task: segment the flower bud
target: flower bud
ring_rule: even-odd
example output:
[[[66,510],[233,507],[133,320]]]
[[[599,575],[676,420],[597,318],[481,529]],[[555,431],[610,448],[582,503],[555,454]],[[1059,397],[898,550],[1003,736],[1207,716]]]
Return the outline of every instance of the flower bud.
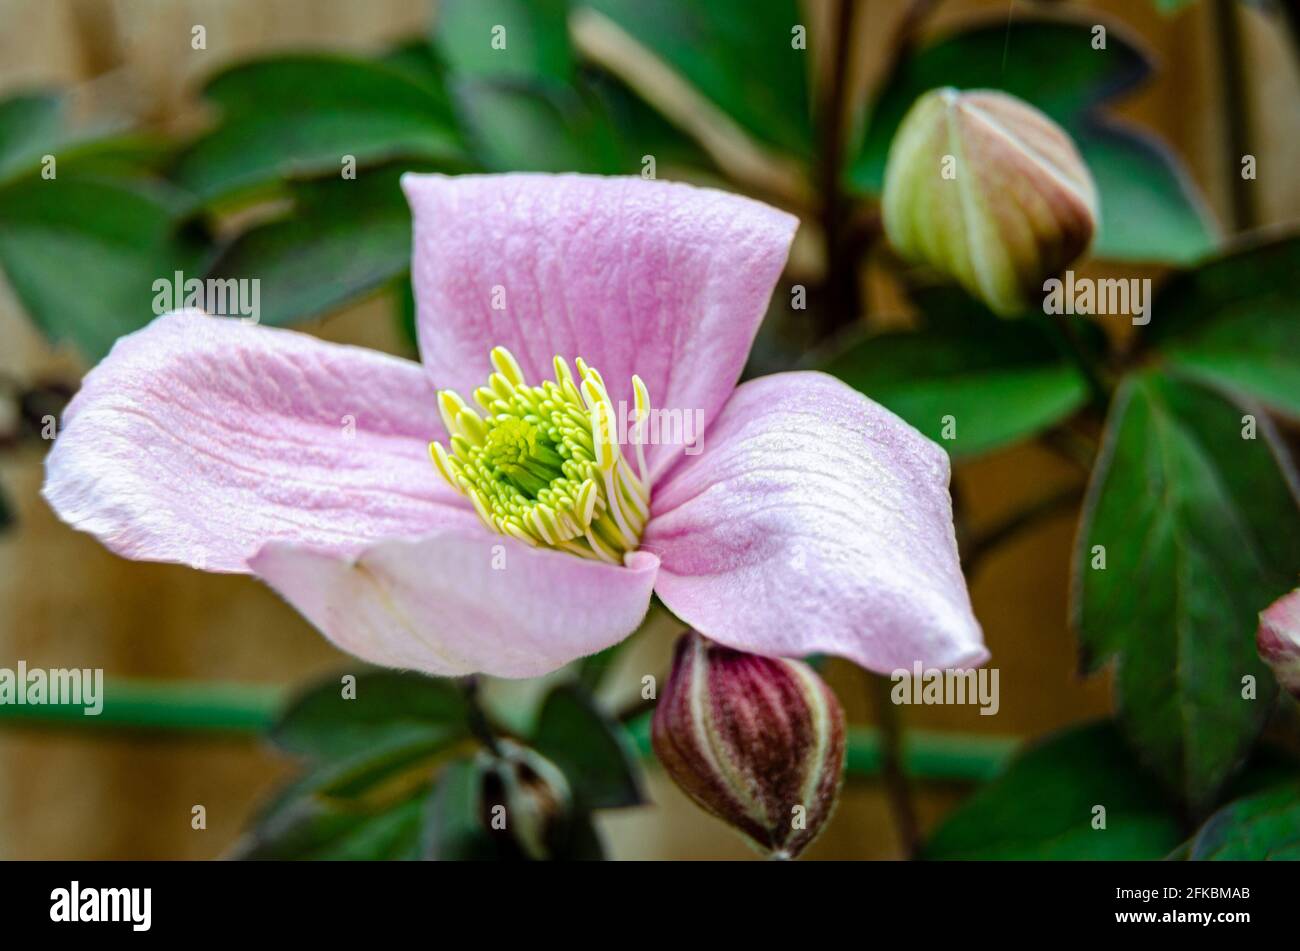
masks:
[[[506,739],[499,739],[497,754],[480,753],[483,776],[483,820],[485,827],[495,830],[505,827],[524,856],[536,860],[547,859],[566,833],[571,811],[571,791],[565,776],[552,762],[531,749]]]
[[[1272,670],[1281,686],[1300,700],[1300,588],[1280,598],[1260,614],[1260,623],[1257,635],[1257,648],[1259,655]]]
[[[883,190],[883,223],[890,242],[903,258],[935,268],[951,277],[1000,316],[1015,315],[1038,301],[1044,284],[1088,249],[1098,216],[1095,186],[1088,170],[1067,133],[1041,112],[1008,94],[989,90],[962,92],[947,87],[928,92],[917,100],[898,127],[887,158]]]
[[[691,630],[676,645],[672,671],[653,716],[652,739],[656,755],[672,779],[703,808],[728,823],[775,857],[794,858],[814,839],[832,812],[840,786],[845,748],[844,713],[832,692],[804,662],[760,657],[717,645]]]

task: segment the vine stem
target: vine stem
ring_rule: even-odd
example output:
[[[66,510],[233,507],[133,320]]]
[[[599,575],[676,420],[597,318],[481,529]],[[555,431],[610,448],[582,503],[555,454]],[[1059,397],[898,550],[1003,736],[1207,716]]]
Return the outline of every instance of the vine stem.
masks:
[[[988,554],[1020,532],[1051,516],[1074,510],[1081,504],[1084,496],[1084,487],[1080,485],[1071,485],[1036,499],[986,530],[969,538],[962,549],[962,567],[969,578],[979,562]]]
[[[859,0],[841,0],[836,5],[830,73],[819,98],[817,117],[819,136],[818,186],[821,197],[821,221],[826,250],[825,298],[823,310],[822,335],[827,338],[838,329],[856,320],[862,310],[855,256],[846,239],[846,204],[841,182],[845,144],[845,110],[849,62]]]
[[[479,680],[477,676],[467,676],[461,682],[468,709],[468,721],[471,732],[493,755],[501,756],[501,751],[496,736],[479,702]]]
[[[1251,104],[1247,91],[1242,36],[1235,0],[1214,0],[1212,7],[1222,83],[1222,105],[1226,133],[1223,140],[1230,195],[1233,226],[1236,231],[1248,230],[1256,224],[1250,182],[1242,177],[1240,163],[1249,150],[1249,135]]]
[[[891,697],[890,681],[882,676],[866,672],[870,693],[877,716],[880,739],[881,776],[888,800],[896,832],[905,858],[910,860],[917,857],[921,844],[921,836],[911,791],[911,784],[904,765],[902,724],[899,712]]]

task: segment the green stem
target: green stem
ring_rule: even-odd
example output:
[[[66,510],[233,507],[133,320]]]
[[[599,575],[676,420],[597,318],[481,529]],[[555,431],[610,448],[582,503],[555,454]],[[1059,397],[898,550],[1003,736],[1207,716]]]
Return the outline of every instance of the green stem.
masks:
[[[1246,86],[1246,69],[1236,0],[1213,0],[1212,9],[1220,64],[1223,114],[1226,129],[1223,140],[1225,165],[1228,176],[1233,231],[1246,231],[1255,225],[1255,217],[1251,191],[1252,183],[1241,176],[1241,163],[1248,150],[1251,102]]]
[[[880,775],[887,795],[894,824],[904,858],[915,859],[921,847],[921,835],[912,795],[911,782],[902,756],[903,728],[900,713],[891,696],[890,680],[883,676],[866,672],[869,693],[878,718],[880,743]]]
[[[469,713],[469,722],[470,730],[489,751],[497,756],[501,755],[496,735],[483,710],[478,698],[479,682],[477,676],[468,676],[461,682]]]
[[[272,686],[199,682],[164,682],[124,679],[104,680],[101,713],[88,716],[83,704],[44,704],[36,705],[0,704],[0,723],[85,727],[93,729],[139,730],[149,732],[254,735],[265,733],[274,722],[286,695],[283,689]]]
[[[822,319],[822,337],[831,337],[838,329],[856,322],[861,313],[862,303],[858,281],[857,264],[846,241],[847,205],[841,183],[845,143],[845,106],[848,89],[848,70],[859,0],[843,0],[837,5],[832,37],[830,74],[822,88],[816,112],[819,136],[817,179],[821,202],[820,214],[826,249],[826,270]]]
[[[266,733],[274,723],[288,693],[282,688],[265,685],[152,681],[128,679],[105,680],[103,708],[99,716],[86,716],[82,705],[64,704],[26,705],[0,704],[0,725],[104,730],[132,733],[257,737]],[[914,730],[904,733],[900,752],[904,770],[915,779],[946,782],[981,782],[996,773],[1019,743],[1015,738]],[[851,778],[879,776],[885,759],[880,731],[869,727],[850,727],[847,738],[846,771]],[[649,712],[633,718],[627,725],[641,755],[651,757]]]

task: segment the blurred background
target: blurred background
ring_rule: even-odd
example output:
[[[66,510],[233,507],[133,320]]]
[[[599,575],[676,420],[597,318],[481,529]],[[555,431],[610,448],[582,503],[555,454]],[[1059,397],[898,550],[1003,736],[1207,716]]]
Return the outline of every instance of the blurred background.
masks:
[[[61,525],[39,497],[44,446],[25,444],[0,454],[0,483],[14,522],[0,538],[0,666],[103,667],[108,677],[236,683],[289,688],[348,667],[348,662],[264,586],[250,579],[120,560],[91,538]],[[66,88],[78,123],[110,115],[174,137],[195,134],[208,119],[199,92],[214,72],[248,57],[286,50],[342,50],[374,53],[428,32],[437,4],[411,0],[0,0],[0,98],[30,88]],[[86,858],[213,858],[228,849],[257,805],[293,772],[291,763],[254,737],[155,736],[0,721],[0,857],[11,859]],[[1251,4],[1112,2],[1069,3],[1075,16],[1121,27],[1156,60],[1154,78],[1136,93],[1107,104],[1111,112],[1157,132],[1178,153],[1220,223],[1234,216],[1230,161],[1222,145],[1234,122],[1248,122],[1249,143],[1261,166],[1291,172],[1260,177],[1251,212],[1261,226],[1300,217],[1300,84],[1294,55],[1275,19]],[[1076,511],[1067,505],[981,558],[971,571],[973,600],[1002,679],[999,715],[982,718],[975,707],[906,708],[907,725],[1015,739],[1109,712],[1111,700],[1106,676],[1082,680],[1066,615],[1068,571]],[[603,814],[600,821],[614,857],[663,858],[752,857],[738,837],[691,805],[652,765],[649,770],[652,807]],[[1079,473],[1057,455],[1032,445],[986,455],[956,467],[956,493],[972,529],[998,524],[1016,500],[1079,483]],[[78,379],[88,364],[72,347],[48,343],[0,278],[0,377],[25,385]],[[830,828],[808,854],[813,858],[892,858],[900,854],[883,791],[874,779],[852,779]],[[889,63],[899,24],[917,5],[900,0],[864,2],[851,39],[845,115],[857,115]],[[407,354],[386,291],[299,326],[323,337]],[[1067,4],[948,0],[930,5],[921,40],[975,18],[1003,18]],[[1225,108],[1221,33],[1225,8],[1241,34],[1246,115]],[[871,724],[874,715],[862,674],[834,661],[825,672],[854,723]],[[815,86],[823,77],[836,0],[806,3]],[[916,787],[922,825],[932,827],[970,787],[931,780]],[[888,277],[869,264],[859,276],[866,311],[889,314],[897,295]],[[817,237],[803,229],[788,277],[814,279],[826,265]],[[665,669],[670,640],[650,637],[619,662],[635,672]],[[191,49],[193,25],[206,26],[206,51]],[[206,806],[207,829],[191,829],[191,809]],[[1127,277],[1160,273],[1133,265],[1107,273]]]

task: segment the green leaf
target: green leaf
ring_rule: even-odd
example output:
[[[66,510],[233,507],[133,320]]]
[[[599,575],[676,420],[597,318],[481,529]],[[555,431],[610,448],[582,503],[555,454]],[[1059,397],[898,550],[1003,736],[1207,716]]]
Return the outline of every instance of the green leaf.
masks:
[[[1185,846],[1187,859],[1193,860],[1246,861],[1277,860],[1300,861],[1300,783],[1290,783],[1260,792],[1229,804],[1213,814]]]
[[[584,808],[615,808],[639,805],[645,803],[633,743],[622,726],[599,710],[587,695],[571,687],[563,686],[552,691],[543,706],[532,745],[537,751],[557,765],[565,775]]]
[[[358,168],[393,161],[428,161],[459,168],[465,164],[464,151],[445,91],[433,86],[429,76],[417,77],[404,59],[400,65],[334,55],[289,55],[240,65],[218,75],[204,92],[222,111],[222,122],[183,153],[175,170],[176,179],[207,201],[283,179],[341,176],[344,155],[355,157]]]
[[[260,322],[272,325],[283,325],[327,312],[408,274],[411,251],[411,215],[399,185],[401,167],[359,171],[356,179],[303,183],[295,187],[296,205],[285,217],[249,229],[224,250],[209,270],[212,277],[259,280]]]
[[[1219,241],[1202,197],[1176,157],[1162,141],[1138,128],[1088,117],[1069,130],[1093,176],[1101,201],[1101,222],[1093,252],[1097,257],[1142,261],[1157,260],[1185,264],[1193,263],[1215,250]]]
[[[43,160],[48,154],[56,160],[51,169],[60,177],[75,172],[79,177],[93,176],[156,177],[170,156],[170,145],[158,136],[122,128],[119,121],[104,121],[74,129],[69,121],[66,98],[60,92],[25,93],[0,101],[0,187],[6,187],[25,178],[39,175],[45,168]]]
[[[395,801],[342,800],[313,795],[300,798],[264,821],[234,846],[231,857],[244,860],[343,860],[363,861],[418,858],[426,789],[422,788],[408,793]]]
[[[585,5],[605,16],[678,73],[756,139],[807,160],[813,153],[809,85],[810,51],[793,47],[793,29],[808,22],[795,0],[713,0],[707,3],[647,3],[642,0],[584,0]]]
[[[54,93],[27,93],[0,101],[0,182],[19,172],[29,171],[63,138],[64,112],[62,96]]]
[[[1075,558],[1072,611],[1081,638],[1085,668],[1094,669],[1111,656],[1119,657],[1116,685],[1118,713],[1126,733],[1150,767],[1198,813],[1204,810],[1247,754],[1267,716],[1276,686],[1254,649],[1257,613],[1292,586],[1300,567],[1300,521],[1295,478],[1265,419],[1259,420],[1256,438],[1244,438],[1243,410],[1220,395],[1195,384],[1152,371],[1128,378],[1117,393],[1088,495]],[[1258,698],[1243,699],[1243,678],[1249,675],[1258,683]],[[1096,546],[1104,546],[1105,569],[1093,568]]]
[[[925,847],[925,859],[1034,860],[1134,860],[1163,858],[1183,838],[1175,812],[1142,774],[1116,728],[1110,722],[1096,722],[1054,734],[1017,754],[999,777],[984,786],[948,816]],[[1093,828],[1096,806],[1105,807],[1105,829]]]
[[[1300,274],[1300,236],[1290,235],[1243,245],[1230,254],[1174,276],[1156,295],[1150,337],[1171,363],[1184,372],[1238,394],[1258,400],[1272,410],[1300,419],[1300,299],[1295,292],[1295,282]]]
[[[1034,435],[1074,413],[1088,400],[1087,386],[1075,368],[1064,359],[1036,322],[1047,318],[1028,318],[1014,324],[1000,320],[964,298],[931,311],[946,313],[940,322],[921,331],[868,335],[858,332],[822,367],[893,411],[956,457],[970,456],[997,449]],[[944,419],[951,415],[955,423],[955,438],[946,438]]]
[[[1108,30],[1106,49],[1093,49],[1090,23],[1042,20],[997,21],[952,35],[903,60],[874,105],[860,150],[849,171],[852,184],[866,193],[880,192],[888,150],[900,122],[915,99],[930,89],[943,86],[999,89],[1023,99],[1051,116],[1073,136],[1098,185],[1102,220],[1093,251],[1098,257],[1190,263],[1214,249],[1218,238],[1201,199],[1186,174],[1157,139],[1100,116],[1096,106],[1145,82],[1152,69],[1145,56],[1116,29]]]
[[[271,733],[272,741],[288,752],[317,759],[339,759],[367,753],[396,741],[420,744],[430,748],[446,747],[470,735],[465,695],[454,681],[388,671],[373,671],[356,674],[355,698],[345,700],[341,678],[333,678],[311,689],[290,705]]]
[[[72,342],[90,361],[103,357],[118,337],[142,327],[155,317],[153,282],[170,278],[176,270],[196,276],[204,271],[208,251],[199,237],[182,231],[178,223],[185,206],[184,195],[146,182],[60,175],[49,181],[34,177],[0,190],[0,264],[28,314],[51,340]]]
[[[452,70],[461,76],[531,79],[542,77],[565,82],[572,76],[574,62],[568,36],[567,20],[569,9],[568,0],[446,0],[439,4],[435,36],[441,54]]]
[[[687,136],[647,104],[615,76],[593,69],[584,71],[580,81],[585,81],[585,88],[598,103],[613,128],[613,135],[620,147],[619,171],[625,174],[643,173],[645,156],[653,156],[656,164],[656,178],[668,177],[674,167],[695,172],[715,169],[714,163],[695,140]]]
[[[485,800],[485,786],[488,781],[488,760],[482,756],[457,760],[448,764],[441,774],[426,807],[421,835],[420,854],[425,859],[443,861],[522,861],[527,857],[511,835],[508,812],[505,816],[506,828],[492,829],[488,826],[490,805]]]
[[[484,826],[482,796],[484,777],[480,762],[474,758],[464,758],[448,763],[440,775],[424,814],[421,838],[421,856],[428,859],[449,861],[488,860],[519,857],[513,846],[503,849],[510,841],[504,837],[491,835]]]
[[[594,99],[580,89],[522,83],[514,80],[475,80],[457,84],[457,95],[468,132],[483,163],[491,171],[566,171],[613,174],[639,171],[639,165],[628,166],[609,120]]]

